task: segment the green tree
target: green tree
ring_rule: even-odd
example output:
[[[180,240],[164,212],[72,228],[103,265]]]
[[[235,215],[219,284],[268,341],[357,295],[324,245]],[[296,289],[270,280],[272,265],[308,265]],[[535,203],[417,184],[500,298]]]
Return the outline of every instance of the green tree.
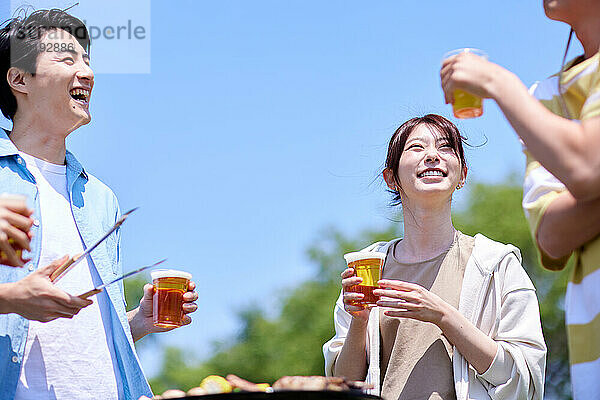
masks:
[[[151,282],[147,278],[138,274],[128,278],[124,279],[124,289],[126,306],[127,312],[138,307],[141,299],[143,296],[143,287],[145,284]]]
[[[152,388],[159,393],[169,388],[187,389],[198,384],[203,377],[212,374],[224,375],[233,373],[255,382],[272,382],[284,375],[321,375],[325,372],[321,345],[333,335],[332,309],[340,290],[340,272],[346,267],[341,254],[362,248],[373,242],[401,236],[401,223],[392,223],[382,231],[365,231],[353,239],[332,228],[322,232],[307,252],[315,269],[315,276],[282,294],[280,309],[275,318],[268,318],[259,306],[250,306],[240,311],[241,333],[229,341],[213,344],[214,355],[203,362],[185,360],[183,350],[168,347],[160,374],[151,380]],[[570,393],[563,310],[562,305],[566,283],[566,273],[545,272],[539,265],[535,248],[520,206],[521,190],[518,185],[509,182],[501,185],[472,184],[466,205],[454,213],[453,218],[457,228],[470,235],[480,232],[493,239],[515,245],[521,249],[524,266],[537,287],[545,337],[549,347],[546,389],[549,397],[568,398]]]

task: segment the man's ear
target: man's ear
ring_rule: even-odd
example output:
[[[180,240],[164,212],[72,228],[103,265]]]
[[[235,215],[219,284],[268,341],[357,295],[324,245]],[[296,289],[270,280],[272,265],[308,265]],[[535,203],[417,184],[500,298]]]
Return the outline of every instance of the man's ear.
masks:
[[[11,67],[7,72],[7,80],[10,87],[15,91],[20,93],[27,94],[28,92],[26,74],[23,70],[15,67]]]

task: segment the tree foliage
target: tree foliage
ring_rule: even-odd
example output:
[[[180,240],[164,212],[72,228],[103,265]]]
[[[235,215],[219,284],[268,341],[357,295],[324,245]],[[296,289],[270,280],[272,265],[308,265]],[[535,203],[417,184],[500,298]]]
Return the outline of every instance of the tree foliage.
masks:
[[[141,299],[143,296],[143,286],[150,281],[139,274],[132,277],[127,278],[123,281],[124,283],[124,287],[126,307],[127,311],[129,311],[138,307]]]
[[[401,223],[391,222],[387,228],[380,231],[365,231],[356,238],[351,238],[332,228],[322,232],[307,253],[315,269],[314,278],[288,290],[281,297],[280,309],[275,317],[268,318],[260,307],[253,305],[241,310],[238,314],[242,326],[239,335],[226,342],[213,344],[213,356],[201,362],[186,361],[184,350],[172,347],[167,349],[160,373],[150,381],[155,392],[161,392],[169,388],[187,389],[197,385],[203,377],[212,374],[224,375],[233,373],[255,382],[273,382],[283,375],[323,375],[324,369],[322,346],[333,334],[332,310],[340,289],[340,272],[346,267],[341,254],[362,248],[375,241],[401,236]],[[513,244],[521,249],[524,266],[537,288],[545,336],[549,349],[546,385],[547,397],[568,398],[570,394],[563,303],[567,277],[565,271],[560,273],[545,271],[540,267],[534,245],[521,209],[521,188],[510,182],[498,185],[472,184],[466,205],[453,214],[455,226],[466,234],[473,235],[480,232],[497,241]]]

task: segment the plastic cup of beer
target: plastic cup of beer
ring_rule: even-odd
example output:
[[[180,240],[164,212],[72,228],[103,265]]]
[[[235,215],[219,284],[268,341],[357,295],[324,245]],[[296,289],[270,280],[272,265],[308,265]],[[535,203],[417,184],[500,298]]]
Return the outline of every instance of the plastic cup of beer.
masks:
[[[473,118],[481,116],[483,113],[483,99],[466,91],[457,88],[453,93],[454,100],[453,107],[453,113],[456,118],[463,119]],[[453,56],[466,52],[471,53],[484,58],[487,60],[488,58],[487,54],[481,50],[473,48],[462,48],[453,50],[445,54],[443,58],[445,60]]]
[[[192,277],[190,273],[182,271],[170,269],[161,269],[150,272],[155,291],[153,297],[153,325],[164,328],[178,327],[182,325],[184,313],[182,308],[183,304],[183,296],[188,290],[189,283]]]
[[[386,254],[381,252],[352,252],[344,255],[348,267],[353,268],[355,272],[355,276],[362,278],[362,283],[352,286],[348,291],[365,294],[362,300],[355,302],[356,305],[374,306],[379,298],[372,292],[379,287],[377,283],[381,278],[381,271],[385,260]]]

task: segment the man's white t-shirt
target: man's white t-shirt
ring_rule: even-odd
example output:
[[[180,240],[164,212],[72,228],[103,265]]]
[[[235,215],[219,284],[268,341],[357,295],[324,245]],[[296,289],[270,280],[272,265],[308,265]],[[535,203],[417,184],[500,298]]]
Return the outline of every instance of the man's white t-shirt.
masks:
[[[93,304],[83,309],[71,319],[60,318],[45,324],[30,320],[21,372],[15,396],[15,400],[90,399],[117,400],[122,397],[122,387],[116,363],[109,312],[109,301],[104,291],[92,298]],[[49,163],[20,152],[25,161],[28,169],[35,177],[39,193],[42,227],[42,242],[39,266],[44,266],[67,254],[71,256],[85,251],[72,212],[67,189],[66,166]],[[100,280],[97,270],[84,259],[55,284],[72,295],[79,295],[93,288]]]

